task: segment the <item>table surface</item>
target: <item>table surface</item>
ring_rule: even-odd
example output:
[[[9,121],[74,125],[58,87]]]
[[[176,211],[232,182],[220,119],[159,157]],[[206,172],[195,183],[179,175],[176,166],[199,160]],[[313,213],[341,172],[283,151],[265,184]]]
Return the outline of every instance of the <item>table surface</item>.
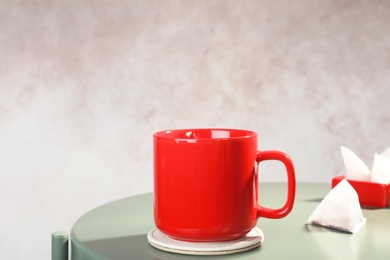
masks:
[[[291,213],[283,219],[272,219],[260,218],[256,224],[264,233],[265,239],[261,247],[250,251],[224,256],[212,256],[213,259],[342,259],[390,259],[390,208],[374,209],[362,208],[363,215],[368,221],[357,234],[350,234],[306,224],[307,219],[331,188],[331,184],[317,183],[298,183],[295,204]],[[155,227],[153,219],[153,193],[148,193],[115,201],[94,209],[81,217],[74,225],[71,232],[72,260],[85,259],[198,259],[211,257],[190,256],[164,252],[149,245],[147,239],[147,233]],[[285,183],[260,183],[259,188],[260,205],[268,207],[279,207],[284,203],[287,187]]]

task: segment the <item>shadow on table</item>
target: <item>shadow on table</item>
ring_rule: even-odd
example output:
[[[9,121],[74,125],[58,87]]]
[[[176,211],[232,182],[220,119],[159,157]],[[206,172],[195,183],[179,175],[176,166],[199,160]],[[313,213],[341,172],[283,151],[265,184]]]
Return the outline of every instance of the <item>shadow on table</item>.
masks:
[[[308,202],[319,203],[324,199],[322,196],[321,198],[316,198],[303,200],[301,201]]]
[[[117,260],[126,259],[138,259],[147,260],[151,259],[155,260],[176,259],[210,259],[210,256],[194,256],[171,253],[160,250],[153,247],[148,243],[147,234],[116,238],[98,240],[83,242],[86,247],[108,259],[113,259]],[[257,252],[261,248],[257,248],[246,252],[228,255],[212,256],[212,260],[231,259],[240,259],[240,256],[247,258],[246,257]]]

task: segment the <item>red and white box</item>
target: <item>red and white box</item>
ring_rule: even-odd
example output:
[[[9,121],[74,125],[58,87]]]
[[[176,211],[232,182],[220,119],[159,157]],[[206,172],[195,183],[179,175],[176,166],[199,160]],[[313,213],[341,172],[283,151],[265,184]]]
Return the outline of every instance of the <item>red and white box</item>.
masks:
[[[356,191],[358,195],[360,204],[363,206],[373,207],[380,208],[385,208],[390,206],[390,184],[386,184],[364,181],[352,180],[346,179]],[[344,176],[339,176],[332,179],[332,188],[336,186],[339,182],[346,178]]]

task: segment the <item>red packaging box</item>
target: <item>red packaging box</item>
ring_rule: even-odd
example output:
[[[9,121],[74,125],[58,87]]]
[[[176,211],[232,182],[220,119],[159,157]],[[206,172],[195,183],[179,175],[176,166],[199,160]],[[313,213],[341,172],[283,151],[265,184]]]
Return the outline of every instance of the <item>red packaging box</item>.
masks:
[[[385,208],[390,206],[390,184],[384,184],[365,181],[350,180],[346,179],[356,191],[359,197],[359,201],[362,206],[374,207],[379,208]],[[346,177],[343,176],[339,176],[332,179],[332,188],[334,187],[341,181]]]

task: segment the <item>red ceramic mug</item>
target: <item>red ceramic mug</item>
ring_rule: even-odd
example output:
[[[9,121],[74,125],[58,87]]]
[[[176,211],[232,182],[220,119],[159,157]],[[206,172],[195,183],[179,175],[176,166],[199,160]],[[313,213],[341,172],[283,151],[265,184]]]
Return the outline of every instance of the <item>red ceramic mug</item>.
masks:
[[[250,231],[256,225],[258,217],[273,218],[281,218],[285,216],[292,210],[295,196],[295,173],[293,163],[288,155],[279,151],[258,151],[257,146],[257,134],[253,131],[233,129],[178,129],[158,132],[154,134],[154,218],[157,228],[169,236],[175,239],[190,241],[224,241],[240,238]],[[286,169],[288,178],[287,199],[283,207],[276,209],[266,208],[258,205],[258,187],[257,164],[266,160],[277,160],[282,162]]]

